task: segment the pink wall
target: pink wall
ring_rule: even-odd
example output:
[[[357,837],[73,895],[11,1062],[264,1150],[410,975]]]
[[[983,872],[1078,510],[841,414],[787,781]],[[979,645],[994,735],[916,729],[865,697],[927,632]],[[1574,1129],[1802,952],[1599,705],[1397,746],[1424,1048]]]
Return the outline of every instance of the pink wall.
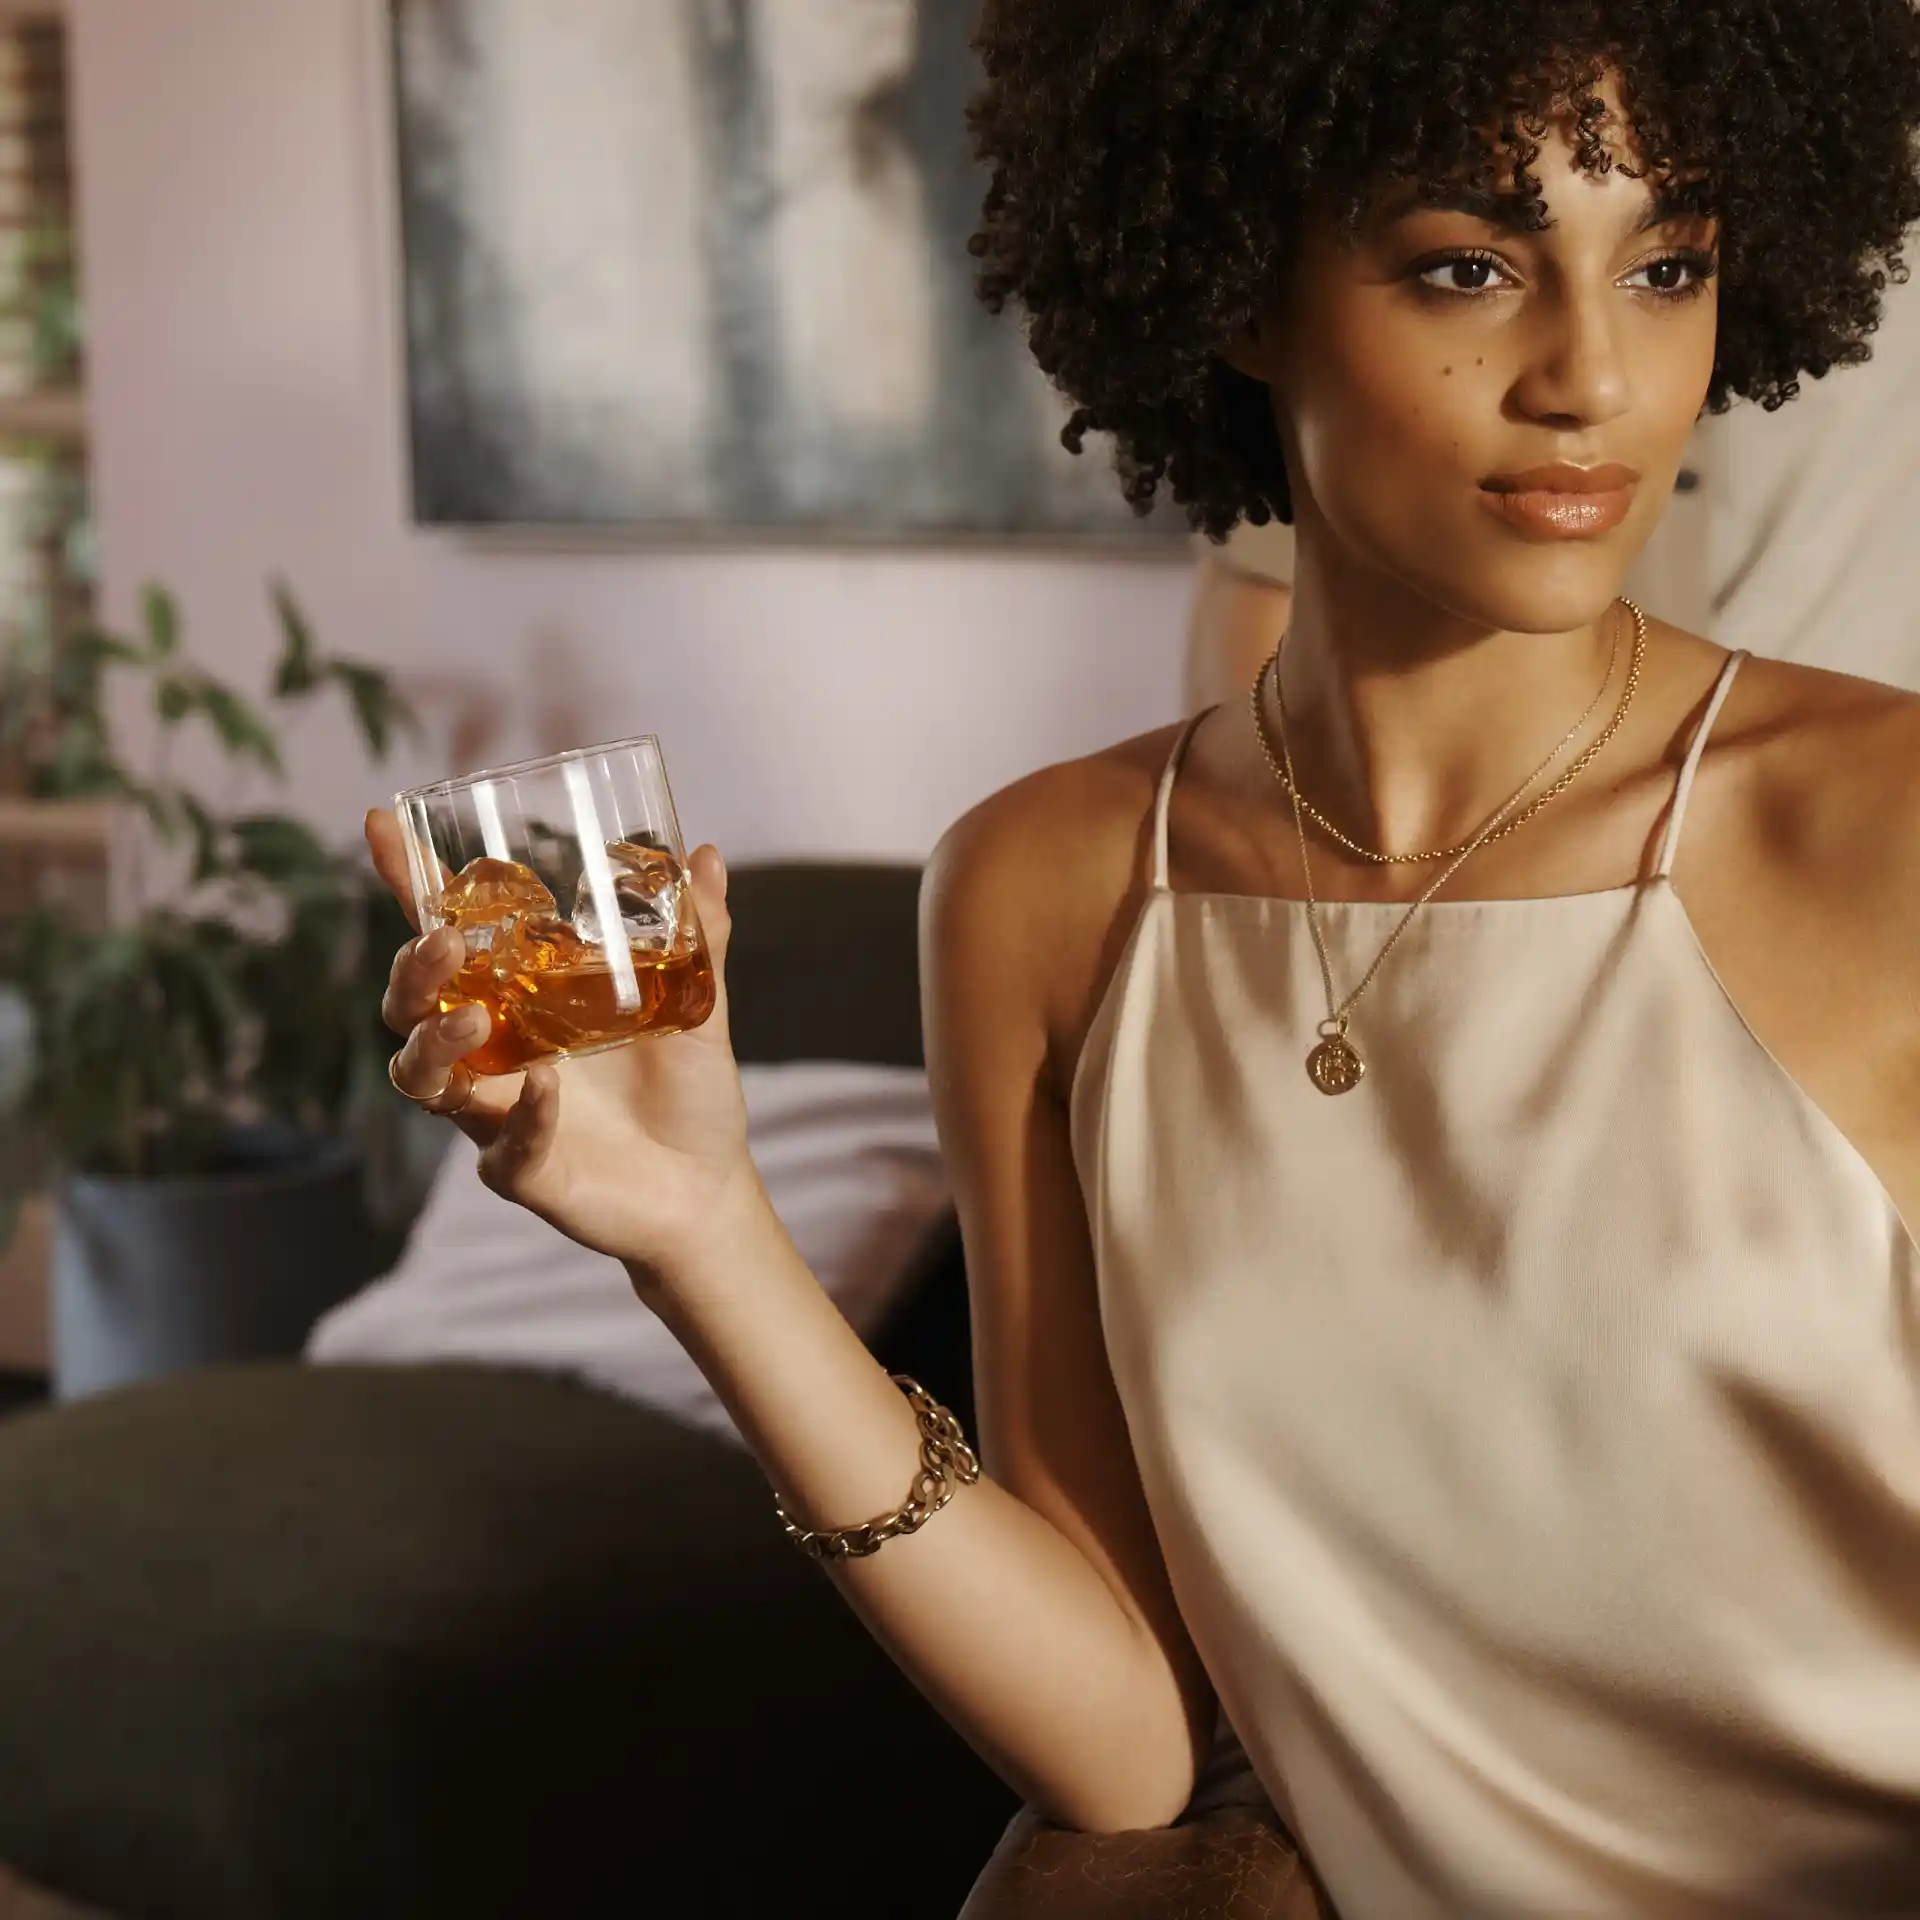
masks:
[[[402,671],[432,720],[433,738],[394,773],[420,779],[450,770],[464,710],[475,750],[491,760],[638,730],[662,735],[688,837],[717,839],[734,858],[821,851],[917,856],[971,800],[1027,769],[1172,718],[1188,570],[1173,561],[1032,552],[766,550],[723,553],[502,549],[407,527],[383,0],[74,0],[83,234],[92,335],[96,473],[108,614],[125,619],[143,580],[164,578],[181,596],[193,645],[210,666],[259,687],[274,647],[262,582],[277,569],[295,582],[327,644],[383,659]],[[364,769],[341,722],[316,716],[294,740],[292,800],[342,836],[395,781]]]

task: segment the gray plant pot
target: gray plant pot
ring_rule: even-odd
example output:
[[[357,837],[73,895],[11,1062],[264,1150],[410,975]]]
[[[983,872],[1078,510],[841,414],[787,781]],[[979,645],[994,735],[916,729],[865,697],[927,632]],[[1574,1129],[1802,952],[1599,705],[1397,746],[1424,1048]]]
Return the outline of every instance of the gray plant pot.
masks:
[[[231,1361],[296,1356],[318,1317],[376,1277],[392,1246],[370,1223],[359,1154],[341,1141],[310,1142],[263,1130],[234,1136],[234,1171],[199,1179],[132,1181],[70,1175],[56,1191],[52,1286],[54,1392],[65,1400],[152,1375]]]

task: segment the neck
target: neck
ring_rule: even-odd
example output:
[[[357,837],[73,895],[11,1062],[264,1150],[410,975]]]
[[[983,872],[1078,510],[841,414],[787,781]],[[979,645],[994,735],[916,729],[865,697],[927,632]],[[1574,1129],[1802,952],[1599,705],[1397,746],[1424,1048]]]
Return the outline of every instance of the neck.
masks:
[[[1325,813],[1361,842],[1394,853],[1455,843],[1470,838],[1549,752],[1595,698],[1618,638],[1624,666],[1626,609],[1614,607],[1598,621],[1561,632],[1513,632],[1456,616],[1398,582],[1376,574],[1338,577],[1303,540],[1289,627],[1281,655],[1287,738],[1302,791]],[[1611,718],[1604,701],[1555,769]],[[1272,723],[1271,684],[1261,690]]]

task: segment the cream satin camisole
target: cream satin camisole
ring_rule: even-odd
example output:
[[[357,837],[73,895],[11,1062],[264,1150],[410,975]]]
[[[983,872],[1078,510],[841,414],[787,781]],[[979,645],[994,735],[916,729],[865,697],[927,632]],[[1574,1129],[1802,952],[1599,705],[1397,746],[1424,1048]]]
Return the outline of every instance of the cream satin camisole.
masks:
[[[1670,878],[1700,755],[1742,656],[1732,655],[1688,750],[1653,878],[1580,897],[1431,903],[1415,920],[1353,1017],[1369,1075],[1346,1097],[1321,1096],[1303,1070],[1325,1005],[1304,905],[1276,898],[1170,891],[1167,806],[1191,727],[1171,757],[1157,797],[1153,884],[1085,1045],[1072,1093],[1073,1148],[1094,1236],[1105,1340],[1180,1607],[1260,1782],[1303,1841],[1344,1920],[1573,1916],[1774,1920],[1920,1914],[1920,1252],[1876,1174],[1748,1029],[1710,967]],[[1337,984],[1358,980],[1404,909],[1374,902],[1322,908]]]

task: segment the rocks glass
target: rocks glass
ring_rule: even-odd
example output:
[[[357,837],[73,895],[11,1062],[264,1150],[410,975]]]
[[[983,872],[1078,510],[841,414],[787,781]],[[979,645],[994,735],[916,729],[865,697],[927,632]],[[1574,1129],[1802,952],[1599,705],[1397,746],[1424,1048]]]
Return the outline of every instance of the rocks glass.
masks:
[[[441,997],[442,1011],[477,1002],[490,1011],[493,1033],[467,1063],[479,1074],[511,1073],[537,1060],[576,1056],[701,1025],[716,1005],[715,973],[696,909],[659,742],[651,735],[564,753],[412,789],[396,796],[421,930],[456,927],[466,939],[466,963]]]

